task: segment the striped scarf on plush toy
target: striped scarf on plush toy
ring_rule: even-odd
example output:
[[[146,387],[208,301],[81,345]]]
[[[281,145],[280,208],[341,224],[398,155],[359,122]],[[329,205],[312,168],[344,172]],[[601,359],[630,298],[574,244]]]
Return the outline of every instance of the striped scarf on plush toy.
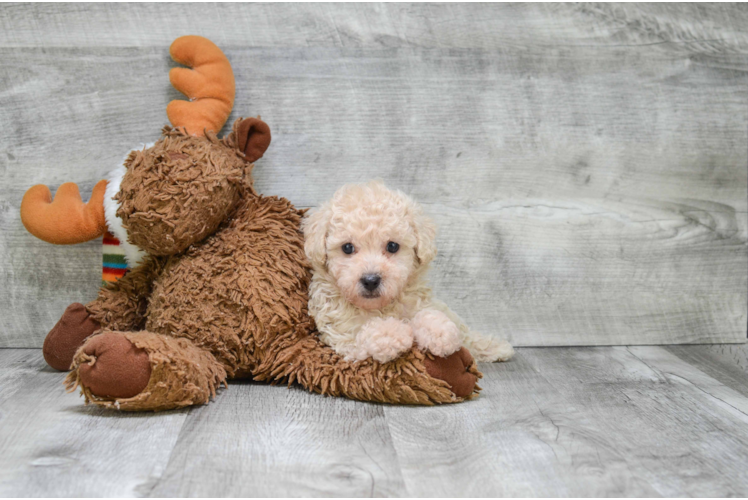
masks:
[[[124,249],[121,247],[120,242],[116,237],[107,231],[103,238],[103,257],[102,280],[102,285],[113,282],[122,277],[128,271],[128,266],[126,262]]]

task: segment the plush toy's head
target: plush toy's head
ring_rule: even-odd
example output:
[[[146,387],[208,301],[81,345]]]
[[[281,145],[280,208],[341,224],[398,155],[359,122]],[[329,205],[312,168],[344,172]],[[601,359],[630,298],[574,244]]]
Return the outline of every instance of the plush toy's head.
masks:
[[[22,221],[30,233],[46,241],[58,244],[72,244],[90,240],[103,234],[107,227],[119,238],[152,255],[168,255],[180,252],[214,232],[235,206],[241,195],[252,193],[251,170],[254,162],[262,156],[270,143],[270,128],[258,118],[237,119],[231,132],[221,140],[216,135],[230,114],[234,99],[234,77],[230,64],[220,49],[206,38],[187,35],[176,40],[169,49],[174,60],[191,68],[172,68],[169,77],[174,87],[189,97],[190,101],[171,101],[166,110],[173,127],[165,127],[159,140],[145,149],[133,151],[109,181],[101,181],[96,187],[89,203],[83,204],[76,185],[68,183],[61,186],[54,200],[46,186],[34,186],[25,194],[21,208]]]
[[[121,220],[129,241],[149,254],[162,256],[180,252],[214,232],[234,208],[241,195],[252,192],[251,171],[256,154],[243,149],[269,136],[269,131],[264,123],[254,118],[236,120],[232,132],[223,139],[219,139],[209,130],[202,136],[191,136],[182,129],[166,127],[161,138],[152,146],[143,150],[131,152],[125,162],[126,171],[121,181],[119,192],[113,198],[118,204],[115,216]]]

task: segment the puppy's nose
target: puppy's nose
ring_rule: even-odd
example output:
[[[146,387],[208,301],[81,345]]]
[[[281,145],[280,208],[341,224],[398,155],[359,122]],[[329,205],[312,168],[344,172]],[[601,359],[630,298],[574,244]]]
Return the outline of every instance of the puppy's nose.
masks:
[[[380,285],[381,279],[380,275],[376,274],[367,274],[363,275],[360,281],[364,288],[369,291],[373,291]]]

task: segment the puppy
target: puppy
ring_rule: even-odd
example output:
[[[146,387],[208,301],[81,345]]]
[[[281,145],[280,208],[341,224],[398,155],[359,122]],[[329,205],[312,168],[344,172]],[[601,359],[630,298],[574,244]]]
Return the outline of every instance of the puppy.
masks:
[[[411,348],[414,342],[422,349],[439,356],[448,356],[464,345],[478,361],[504,361],[512,356],[513,350],[509,343],[471,331],[458,316],[444,304],[434,298],[425,278],[430,263],[436,255],[435,238],[436,228],[414,201],[403,193],[389,190],[379,180],[360,185],[346,185],[339,189],[331,199],[305,218],[302,224],[305,240],[305,250],[313,270],[309,294],[309,312],[315,321],[322,340],[349,361],[363,360],[370,357],[380,362],[388,362]]]

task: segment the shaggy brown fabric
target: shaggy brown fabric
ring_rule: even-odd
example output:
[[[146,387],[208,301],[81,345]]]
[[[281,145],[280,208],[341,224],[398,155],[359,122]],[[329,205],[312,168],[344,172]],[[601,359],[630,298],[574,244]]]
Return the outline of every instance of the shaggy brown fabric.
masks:
[[[81,379],[79,366],[92,360],[85,352],[85,346],[76,353],[73,366],[74,370],[68,375],[66,382],[69,393],[80,386],[87,403],[92,402],[100,406],[125,410],[149,410],[158,411],[205,403],[214,396],[219,385],[226,377],[226,372],[210,353],[196,347],[189,341],[143,331],[130,333],[116,332],[111,333],[124,337],[136,347],[148,353],[150,364],[151,374],[147,387],[133,397],[119,399],[95,394]]]
[[[227,145],[209,131],[205,137],[185,136],[181,130],[164,127],[163,138],[152,147],[142,151],[133,151],[126,160],[127,172],[121,183],[121,188],[115,199],[121,203],[117,213],[128,233],[128,240],[150,254],[159,256],[177,253],[214,232],[236,204],[247,170],[247,164],[236,149]]]
[[[368,360],[353,364],[343,361],[331,348],[319,342],[307,308],[310,273],[299,228],[303,213],[284,198],[258,196],[251,185],[251,164],[234,162],[242,157],[237,131],[243,122],[238,119],[231,134],[220,142],[211,133],[204,138],[186,137],[183,132],[166,128],[162,140],[149,150],[132,154],[119,196],[131,241],[159,254],[100,292],[99,297],[86,307],[105,329],[115,330],[149,355],[151,370],[148,386],[135,397],[114,399],[87,385],[80,369],[88,359],[85,344],[76,354],[73,373],[67,377],[71,388],[80,384],[88,402],[130,410],[161,410],[206,402],[225,378],[244,376],[274,383],[297,383],[311,391],[361,400],[408,404],[452,403],[473,397],[464,362],[429,360],[417,349],[387,365]],[[427,363],[441,365],[438,379],[428,374]],[[118,375],[122,380],[133,375],[123,372]],[[472,363],[470,373],[479,374]],[[456,396],[450,385],[461,392]]]
[[[298,232],[301,216],[286,199],[257,197],[248,190],[240,205],[229,221],[213,235],[179,255],[167,258],[161,275],[154,283],[148,313],[147,330],[173,336],[189,338],[198,346],[208,348],[226,367],[231,376],[237,369],[252,370],[259,362],[259,351],[265,342],[302,321],[306,316],[308,273],[305,267],[300,236]]]
[[[150,380],[151,372],[149,354],[142,349],[137,348],[125,337],[111,332],[107,332],[95,336],[87,343],[82,351],[81,359],[87,360],[78,366],[78,375],[81,381],[91,392],[109,398],[129,398],[137,395],[144,390]]]
[[[426,371],[424,354],[416,349],[387,364],[381,364],[371,359],[354,363],[346,362],[328,346],[322,344],[315,335],[309,335],[305,324],[274,339],[267,354],[266,361],[254,373],[255,380],[278,382],[285,381],[289,384],[298,383],[310,391],[333,396],[345,396],[352,399],[388,403],[430,405],[436,403],[454,403],[473,396],[458,397],[449,389],[450,383],[431,377]]]
[[[151,257],[147,257],[141,265],[127,272],[122,278],[99,289],[97,298],[87,304],[86,308],[93,319],[103,327],[111,330],[128,331],[134,331],[141,330],[145,324],[149,298],[153,282],[163,269],[163,259]]]
[[[43,345],[43,355],[47,363],[56,370],[65,371],[70,369],[74,354],[83,343],[85,339],[101,328],[99,323],[89,314],[83,304],[73,302],[65,311],[60,319],[48,334]]]

